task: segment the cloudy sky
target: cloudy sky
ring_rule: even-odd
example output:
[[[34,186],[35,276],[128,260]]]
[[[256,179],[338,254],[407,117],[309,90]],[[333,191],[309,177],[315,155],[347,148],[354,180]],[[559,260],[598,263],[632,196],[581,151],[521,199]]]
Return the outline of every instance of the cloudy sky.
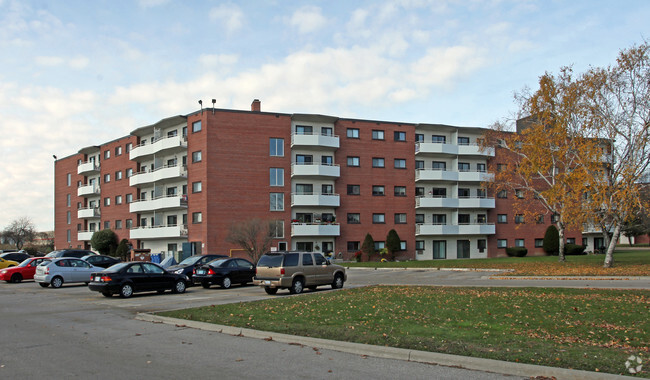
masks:
[[[612,64],[620,50],[642,42],[649,37],[650,1],[453,0],[335,1],[236,1],[110,0],[104,1],[0,0],[0,130],[4,137],[0,141],[0,230],[18,217],[29,216],[40,231],[53,229],[53,154],[61,158],[76,153],[80,148],[108,141],[172,115],[190,113],[198,109],[197,99],[216,99],[218,108],[249,109],[253,98],[261,99],[263,111],[315,113],[344,117],[485,127],[514,113],[513,93],[526,86],[534,88],[538,77],[546,71],[557,72],[561,66],[572,65],[576,71]]]

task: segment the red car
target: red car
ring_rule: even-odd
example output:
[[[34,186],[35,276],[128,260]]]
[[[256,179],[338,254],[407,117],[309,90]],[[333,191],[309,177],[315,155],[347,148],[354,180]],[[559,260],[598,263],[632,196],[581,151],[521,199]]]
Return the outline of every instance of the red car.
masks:
[[[26,279],[33,279],[37,266],[41,263],[46,260],[50,260],[52,258],[44,257],[33,257],[23,261],[19,265],[3,269],[0,269],[0,280],[14,283],[18,283]]]

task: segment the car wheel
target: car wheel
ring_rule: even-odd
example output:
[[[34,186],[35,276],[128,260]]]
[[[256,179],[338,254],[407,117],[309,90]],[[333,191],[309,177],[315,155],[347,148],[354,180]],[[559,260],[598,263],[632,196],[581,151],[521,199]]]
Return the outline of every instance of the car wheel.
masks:
[[[344,280],[342,275],[341,274],[337,274],[334,279],[332,286],[333,289],[338,289],[342,288],[344,284]]]
[[[15,273],[11,276],[11,280],[9,280],[13,283],[20,283],[22,280],[23,279],[21,274],[19,273]]]
[[[290,293],[293,294],[299,294],[303,292],[304,288],[304,283],[302,279],[298,278],[299,279],[295,279],[290,289]]]
[[[53,288],[60,288],[63,284],[63,278],[56,276],[51,280],[51,284]]]
[[[112,293],[110,292],[103,292],[101,293],[104,297],[108,297],[108,298],[112,297]]]
[[[203,288],[207,289],[210,288],[211,284],[208,282],[202,282],[201,284]]]
[[[271,295],[275,295],[277,293],[278,289],[279,288],[264,287],[264,291],[265,290],[267,294]]]
[[[175,284],[173,291],[173,293],[184,293],[186,289],[186,284],[184,280],[178,280]]]
[[[48,287],[50,284],[48,283],[39,283],[40,286],[44,288]]]
[[[128,297],[132,296],[133,292],[133,288],[131,284],[123,284],[120,290],[120,296],[124,298],[128,298]]]
[[[225,289],[229,289],[232,285],[231,279],[227,276],[223,278],[221,285],[221,287]]]

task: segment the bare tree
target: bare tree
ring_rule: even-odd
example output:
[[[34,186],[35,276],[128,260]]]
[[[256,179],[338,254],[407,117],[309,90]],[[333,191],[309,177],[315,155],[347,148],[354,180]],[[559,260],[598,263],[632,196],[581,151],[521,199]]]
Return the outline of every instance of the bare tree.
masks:
[[[265,221],[257,218],[242,221],[232,224],[226,240],[239,246],[247,252],[252,262],[256,263],[262,255],[270,249],[273,239],[276,234],[276,221]]]
[[[3,233],[3,236],[14,244],[17,249],[22,249],[25,243],[33,240],[36,236],[36,229],[34,225],[30,219],[26,217],[22,217],[13,221],[8,227],[6,227]]]

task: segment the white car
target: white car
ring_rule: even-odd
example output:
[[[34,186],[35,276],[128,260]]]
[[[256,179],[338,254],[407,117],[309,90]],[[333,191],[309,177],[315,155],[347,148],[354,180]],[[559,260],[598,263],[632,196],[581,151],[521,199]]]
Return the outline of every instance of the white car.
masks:
[[[75,258],[56,258],[51,260],[45,261],[36,268],[34,279],[41,287],[47,287],[50,285],[55,288],[59,288],[65,283],[89,283],[91,274],[103,270],[104,268],[94,266],[83,260]]]

